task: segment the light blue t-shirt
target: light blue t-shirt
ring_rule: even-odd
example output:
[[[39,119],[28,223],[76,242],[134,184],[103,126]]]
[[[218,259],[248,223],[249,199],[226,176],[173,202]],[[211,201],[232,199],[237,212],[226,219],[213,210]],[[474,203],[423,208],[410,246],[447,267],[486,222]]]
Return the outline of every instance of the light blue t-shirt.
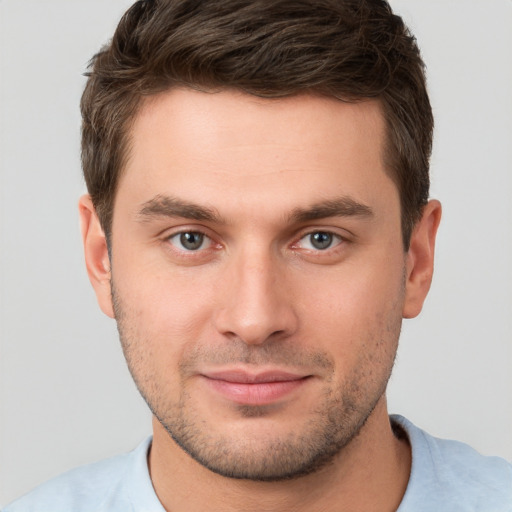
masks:
[[[400,416],[391,416],[392,422],[401,427],[408,437],[412,447],[412,469],[407,489],[398,512],[512,512],[512,464],[498,457],[484,457],[468,446],[462,443],[434,438]],[[5,512],[165,512],[154,491],[147,466],[147,454],[152,438],[148,438],[131,453],[123,455],[70,471],[35,489],[6,508]]]

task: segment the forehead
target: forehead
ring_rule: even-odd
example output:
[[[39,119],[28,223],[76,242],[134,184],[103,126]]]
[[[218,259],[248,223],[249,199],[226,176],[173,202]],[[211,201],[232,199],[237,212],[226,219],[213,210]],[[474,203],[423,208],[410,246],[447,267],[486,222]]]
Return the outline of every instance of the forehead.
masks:
[[[232,210],[236,207],[246,209],[250,207],[249,196],[256,195],[254,206],[275,202],[277,195],[283,208],[293,208],[305,202],[322,200],[332,194],[353,196],[365,202],[382,192],[383,181],[390,181],[384,170],[383,155],[385,125],[379,102],[374,100],[351,103],[308,94],[280,99],[263,99],[236,91],[210,93],[181,89],[174,89],[145,100],[132,126],[130,155],[117,191],[133,192],[130,199],[135,202],[160,194],[176,195],[195,202],[222,203],[229,196]]]
[[[356,102],[349,102],[312,94],[304,94],[281,98],[262,98],[235,90],[224,90],[217,92],[201,92],[185,88],[177,88],[144,99],[135,120],[131,134],[141,142],[146,133],[173,131],[172,137],[186,148],[197,135],[203,139],[202,151],[222,149],[227,143],[231,148],[238,146],[242,149],[249,143],[266,145],[278,143],[294,145],[301,139],[309,144],[309,149],[324,149],[328,145],[337,146],[344,145],[339,136],[341,131],[355,135],[365,132],[378,142],[384,132],[384,120],[379,100],[363,100]]]

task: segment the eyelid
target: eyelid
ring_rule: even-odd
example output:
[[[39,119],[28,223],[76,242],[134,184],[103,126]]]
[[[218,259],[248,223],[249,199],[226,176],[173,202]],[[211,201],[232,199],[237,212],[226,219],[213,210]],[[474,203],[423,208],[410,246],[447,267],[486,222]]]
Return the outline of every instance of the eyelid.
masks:
[[[325,229],[314,229],[301,234],[301,235],[293,245],[295,249],[296,248],[303,249],[307,251],[323,253],[324,252],[332,251],[334,249],[344,242],[346,242],[346,239],[338,233],[334,231]],[[299,247],[302,241],[317,233],[321,233],[330,235],[333,239],[332,243],[328,246],[324,248],[306,247]]]
[[[210,251],[221,247],[222,245],[217,239],[217,237],[207,228],[203,226],[191,225],[183,225],[164,230],[160,236],[162,241],[172,247],[169,249],[184,256],[190,257]],[[210,241],[207,247],[201,248],[194,250],[188,250],[185,248],[180,249],[179,247],[171,242],[171,239],[185,233],[197,233],[202,235],[206,239]]]
[[[316,233],[324,233],[329,234],[343,242],[349,242],[356,237],[349,231],[345,229],[338,228],[331,226],[327,227],[317,226],[308,226],[299,230],[294,239],[293,246],[297,245],[301,240],[308,236],[312,235]]]
[[[170,235],[167,239],[171,245],[184,252],[198,252],[209,248],[213,242],[211,238],[203,233],[198,231],[185,230],[185,231],[178,232]],[[178,237],[181,238],[182,235],[186,233],[200,235],[202,238],[200,247],[196,249],[188,249],[184,247],[180,248],[177,244],[181,244],[181,239],[178,243]],[[177,239],[176,241],[177,243],[174,243],[173,239]],[[203,246],[206,245],[206,247]]]

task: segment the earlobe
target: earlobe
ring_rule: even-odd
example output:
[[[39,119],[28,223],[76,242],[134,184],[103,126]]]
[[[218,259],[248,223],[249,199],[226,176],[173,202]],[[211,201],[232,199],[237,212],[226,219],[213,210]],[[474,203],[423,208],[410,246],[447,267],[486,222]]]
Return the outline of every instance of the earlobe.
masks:
[[[403,318],[412,318],[418,315],[421,311],[425,299],[429,291],[433,275],[434,255],[436,236],[441,217],[441,205],[439,201],[435,200],[431,200],[425,207],[421,218],[415,227],[412,234],[409,248],[406,260],[406,269],[405,298],[403,312]]]
[[[88,274],[91,283],[95,291],[99,306],[105,314],[114,319],[114,314],[112,305],[111,288],[110,281],[111,277],[110,262],[106,238],[95,209],[89,195],[83,195],[79,201],[79,210],[85,261]]]

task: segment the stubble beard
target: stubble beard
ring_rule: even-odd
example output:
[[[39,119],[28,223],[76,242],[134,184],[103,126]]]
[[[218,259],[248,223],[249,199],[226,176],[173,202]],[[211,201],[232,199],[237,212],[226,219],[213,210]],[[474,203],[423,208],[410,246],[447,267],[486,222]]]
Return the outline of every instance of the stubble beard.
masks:
[[[128,323],[130,316],[111,287],[116,319],[122,347],[130,371],[139,391],[154,415],[177,445],[201,465],[215,473],[228,478],[270,482],[294,479],[313,473],[331,464],[359,434],[384,394],[392,371],[401,324],[401,316],[391,319],[386,329],[388,339],[373,343],[352,375],[346,377],[343,384],[336,387],[326,384],[324,393],[308,421],[292,432],[273,438],[234,438],[230,432],[220,432],[211,429],[198,412],[184,382],[187,369],[197,361],[261,364],[287,362],[295,367],[322,368],[334,377],[334,363],[328,354],[315,351],[298,354],[295,346],[277,342],[259,346],[248,346],[240,340],[231,342],[230,348],[223,351],[207,352],[198,348],[190,352],[185,360],[180,363],[181,386],[179,399],[172,402],[169,390],[163,389],[155,376],[159,374],[152,366],[153,362],[145,349],[147,345],[139,336],[133,336],[135,330]],[[241,406],[237,408],[240,417],[261,418],[272,414],[271,408],[264,406]],[[375,355],[371,349],[385,344],[390,350]],[[375,369],[380,370],[378,375],[373,374]]]
[[[326,397],[314,413],[316,417],[305,424],[297,426],[297,430],[273,438],[237,439],[227,433],[211,435],[201,420],[190,411],[186,394],[177,406],[172,408],[170,414],[161,415],[155,406],[153,413],[174,441],[195,460],[208,469],[224,477],[256,481],[271,482],[295,479],[315,472],[329,465],[340,452],[357,437],[383,393],[379,393],[377,397],[362,411],[346,397]],[[263,418],[271,414],[265,406],[239,406],[238,413],[247,418]]]

